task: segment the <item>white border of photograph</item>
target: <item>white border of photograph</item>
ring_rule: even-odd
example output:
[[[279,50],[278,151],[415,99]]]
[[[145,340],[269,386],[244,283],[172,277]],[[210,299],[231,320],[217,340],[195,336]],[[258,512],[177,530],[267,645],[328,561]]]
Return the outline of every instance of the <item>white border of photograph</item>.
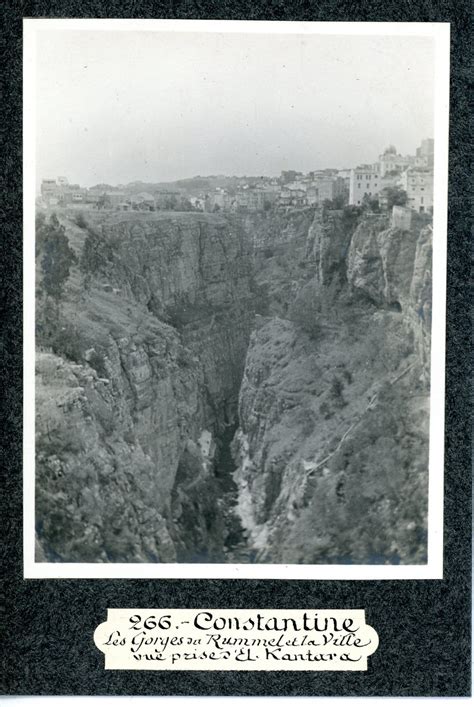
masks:
[[[450,25],[446,23],[321,23],[177,20],[62,19],[24,19],[23,71],[24,85],[23,103],[24,283],[24,423],[23,458],[24,506],[24,578],[180,578],[368,580],[389,579],[438,579],[443,577],[443,519],[445,332],[447,221],[448,134],[449,120],[449,63]],[[428,561],[425,565],[338,565],[111,563],[35,563],[35,465],[35,211],[36,180],[35,171],[35,117],[36,35],[43,30],[59,32],[70,29],[109,32],[126,31],[264,33],[292,34],[421,36],[434,38],[435,50],[434,74],[435,98],[434,104],[435,128],[433,254],[433,284],[429,464]]]

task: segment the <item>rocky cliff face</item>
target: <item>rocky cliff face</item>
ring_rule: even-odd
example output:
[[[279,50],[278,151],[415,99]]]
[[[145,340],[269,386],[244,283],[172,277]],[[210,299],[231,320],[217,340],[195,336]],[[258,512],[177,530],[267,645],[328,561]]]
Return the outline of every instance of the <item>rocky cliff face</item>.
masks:
[[[380,307],[385,307],[401,313],[408,335],[414,336],[422,373],[425,380],[429,381],[429,361],[431,330],[432,236],[432,227],[422,219],[415,219],[412,228],[408,231],[390,226],[383,218],[376,217],[364,221],[356,230],[352,239],[347,261],[347,280],[354,290],[365,294]]]
[[[297,212],[249,214],[243,218],[203,214],[87,214],[87,224],[64,212],[61,217],[78,259],[57,306],[40,298],[38,307],[36,508],[38,559],[53,561],[146,562],[253,561],[287,563],[412,563],[426,560],[426,530],[431,302],[431,228],[415,220],[409,232],[392,227],[387,216],[309,209]],[[236,469],[231,479],[232,460],[227,444],[239,424],[232,446]]]
[[[109,219],[102,229],[99,275],[108,283],[119,288],[125,298],[140,303],[157,318],[170,324],[181,334],[183,344],[199,359],[209,395],[207,417],[212,417],[211,424],[218,424],[236,401],[254,308],[253,274],[250,239],[238,223],[220,217],[194,213],[177,215],[163,219],[156,215],[152,218],[134,217]]]
[[[260,318],[250,340],[240,397],[239,416],[241,424],[234,446],[238,460],[239,510],[259,561],[291,563],[408,563],[426,561],[426,530],[429,402],[426,377],[430,333],[430,229],[416,226],[409,232],[391,228],[385,216],[365,217],[357,227],[349,212],[318,212],[308,234],[306,254],[315,275],[301,285],[288,318]]]
[[[290,305],[297,293],[301,283],[310,279],[314,273],[314,259],[307,256],[307,243],[308,233],[314,218],[315,208],[308,208],[301,210],[284,213],[274,211],[250,213],[243,217],[243,226],[248,233],[252,244],[255,278],[258,289],[257,310],[260,315],[286,316]]]
[[[234,414],[253,313],[252,271],[247,233],[222,218],[204,215],[112,215],[101,225],[101,215],[90,215],[89,229],[99,234],[88,251],[86,291],[83,275],[75,268],[53,325],[40,316],[39,340],[42,344],[37,363],[37,523],[40,557],[61,561],[196,561],[208,556],[219,558],[225,538],[221,490],[213,472],[214,438]],[[71,243],[79,256],[83,255],[87,231],[63,217]]]

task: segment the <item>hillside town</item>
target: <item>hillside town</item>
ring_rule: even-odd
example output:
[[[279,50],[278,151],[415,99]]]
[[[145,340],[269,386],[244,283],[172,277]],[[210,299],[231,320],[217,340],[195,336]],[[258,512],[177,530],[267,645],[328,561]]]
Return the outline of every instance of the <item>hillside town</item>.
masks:
[[[283,211],[324,205],[330,203],[339,208],[346,205],[363,206],[378,210],[387,210],[395,204],[406,207],[419,213],[433,213],[433,183],[434,139],[428,138],[423,140],[414,155],[401,155],[393,145],[388,146],[375,162],[344,169],[326,168],[305,173],[293,170],[282,171],[279,177],[200,177],[162,185],[145,185],[138,183],[117,186],[99,185],[89,188],[70,183],[64,176],[42,180],[37,206],[45,208],[62,206],[130,211],[135,210],[154,211],[158,210],[224,212],[254,212],[278,209]]]

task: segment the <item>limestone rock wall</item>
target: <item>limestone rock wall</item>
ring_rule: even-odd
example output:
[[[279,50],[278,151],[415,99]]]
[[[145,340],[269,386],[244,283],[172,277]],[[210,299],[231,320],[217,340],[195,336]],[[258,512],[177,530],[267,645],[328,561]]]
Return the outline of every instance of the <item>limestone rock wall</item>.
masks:
[[[212,416],[211,424],[216,424],[236,402],[255,303],[253,287],[252,247],[249,236],[238,222],[214,215],[192,213],[166,217],[152,215],[146,219],[137,218],[110,220],[102,227],[102,246],[100,274],[108,283],[122,290],[125,296],[147,307],[157,318],[170,324],[181,334],[183,343],[199,361],[209,395],[207,401],[208,415]]]
[[[241,554],[268,563],[423,562],[426,555],[426,526],[431,306],[431,227],[415,218],[409,231],[391,226],[386,216],[308,209],[301,212],[222,217],[214,214],[90,214],[87,226],[75,224],[72,213],[60,216],[82,268],[74,267],[59,305],[38,301],[36,516],[38,558],[53,561],[125,562],[226,561],[227,504],[234,491],[215,474],[214,461],[220,449],[218,437],[241,422],[233,444],[238,516],[249,537],[249,548],[238,547]],[[93,247],[84,247],[89,234],[94,233]]]
[[[233,446],[238,465],[239,511],[260,561],[291,563],[409,563],[426,561],[429,396],[426,377],[429,347],[430,257],[430,229],[418,227],[408,232],[390,227],[386,216],[366,216],[358,225],[345,212],[318,212],[308,233],[307,252],[315,267],[314,277],[302,285],[290,318],[272,317],[261,318],[251,337],[240,395],[239,414],[241,426]]]
[[[259,314],[264,316],[269,315],[286,316],[290,305],[297,293],[302,283],[308,281],[314,274],[314,259],[308,252],[307,243],[308,233],[314,218],[315,208],[307,208],[302,210],[285,212],[277,211],[250,213],[241,217],[241,222],[247,233],[252,244],[255,279],[257,290],[256,306]]]
[[[194,562],[210,553],[218,558],[223,539],[219,484],[214,477],[211,454],[198,444],[204,429],[212,436],[234,416],[253,312],[251,251],[245,231],[222,218],[208,215],[111,214],[106,218],[91,213],[89,226],[98,236],[89,257],[86,285],[83,273],[76,266],[52,322],[40,326],[37,381],[37,531],[40,556],[56,561],[175,561],[184,558]],[[88,230],[75,226],[70,217],[61,217],[80,260]]]

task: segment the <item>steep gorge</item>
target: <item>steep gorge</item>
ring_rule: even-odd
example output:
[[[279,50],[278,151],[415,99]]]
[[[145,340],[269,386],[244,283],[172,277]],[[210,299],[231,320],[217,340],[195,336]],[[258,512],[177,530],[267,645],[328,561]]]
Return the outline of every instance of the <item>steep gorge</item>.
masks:
[[[37,434],[36,515],[40,557],[61,561],[215,561],[223,558],[227,510],[220,480],[214,474],[215,441],[235,420],[240,382],[253,318],[254,294],[250,242],[241,226],[214,215],[108,214],[90,214],[86,224],[75,225],[73,213],[61,217],[82,268],[75,267],[61,302],[59,318],[52,327],[42,312],[38,311],[40,349],[37,359]]]
[[[84,264],[84,244],[90,233],[86,271],[74,267],[53,329],[39,311],[37,375],[37,520],[38,558],[53,561],[173,561],[346,562],[423,562],[426,536],[428,373],[430,298],[430,230],[417,223],[409,232],[390,227],[386,217],[355,218],[350,212],[308,211],[248,215],[244,218],[202,214],[87,214],[88,222],[77,225],[71,212],[61,215],[72,247]]]

